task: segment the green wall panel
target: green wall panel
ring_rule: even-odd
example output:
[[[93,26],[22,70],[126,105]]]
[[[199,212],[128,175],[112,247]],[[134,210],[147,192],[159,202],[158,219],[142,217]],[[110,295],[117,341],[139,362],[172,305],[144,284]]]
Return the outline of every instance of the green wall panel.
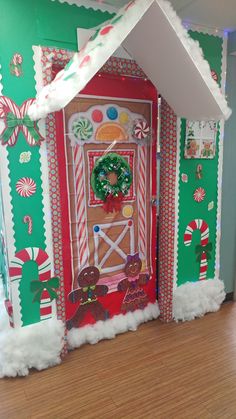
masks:
[[[180,285],[188,281],[198,281],[199,277],[200,263],[196,261],[195,247],[200,243],[200,232],[196,231],[193,235],[192,245],[188,247],[184,245],[184,233],[186,228],[190,221],[199,218],[205,220],[209,226],[210,233],[209,240],[213,245],[213,249],[211,253],[211,260],[208,261],[208,265],[207,278],[214,278],[215,272],[216,227],[217,217],[218,183],[218,154],[219,132],[217,136],[217,146],[215,158],[211,160],[197,159],[184,159],[184,152],[186,125],[186,121],[182,119],[181,124],[180,166],[179,185],[179,220],[178,243],[178,260],[177,283]],[[205,57],[208,61],[212,70],[217,73],[219,82],[221,81],[222,51],[223,45],[222,38],[206,34],[190,31],[191,37],[198,41],[203,50]],[[205,200],[200,203],[195,202],[193,198],[193,193],[197,187],[203,187],[206,192]],[[203,169],[203,177],[200,181],[196,177],[196,169],[198,164],[201,164]],[[180,176],[184,173],[188,175],[188,183],[183,183]],[[208,203],[214,200],[214,208],[208,212]]]
[[[44,0],[0,0],[1,19],[0,32],[0,59],[3,89],[3,94],[11,98],[17,105],[21,105],[25,100],[35,96],[35,87],[33,54],[32,45],[53,46],[77,51],[77,27],[91,28],[100,24],[111,16],[107,12],[95,11],[83,7],[71,6],[66,3],[62,4],[58,1]],[[39,146],[29,147],[22,133],[20,133],[17,143],[14,147],[8,147],[8,154],[10,174],[11,195],[10,199],[13,207],[14,236],[16,252],[26,247],[33,247],[46,248],[43,214],[41,176]],[[28,198],[23,198],[16,191],[16,182],[23,177],[31,177],[36,183],[37,189],[35,194]],[[10,74],[9,65],[13,55],[16,51],[23,56],[23,76],[18,78]],[[20,288],[26,299],[33,300],[28,286],[31,280],[36,279],[33,274],[35,269],[31,266],[24,269],[23,278]],[[33,220],[33,230],[32,235],[27,234],[27,227],[23,222],[24,215],[30,215]],[[19,161],[20,153],[29,150],[32,154],[30,162],[22,164]],[[39,321],[39,310],[30,306],[32,313],[31,322]],[[24,324],[29,324],[29,310],[23,306],[22,312]]]
[[[221,246],[220,271],[221,279],[225,281],[226,292],[230,293],[234,291],[236,275],[236,265],[235,261],[236,255],[236,197],[235,174],[236,148],[236,120],[235,116],[236,108],[236,56],[230,54],[236,51],[236,32],[234,32],[229,35],[228,46],[227,69],[226,92],[228,102],[233,112],[231,116],[225,125],[224,146],[223,182],[222,187],[222,227]]]

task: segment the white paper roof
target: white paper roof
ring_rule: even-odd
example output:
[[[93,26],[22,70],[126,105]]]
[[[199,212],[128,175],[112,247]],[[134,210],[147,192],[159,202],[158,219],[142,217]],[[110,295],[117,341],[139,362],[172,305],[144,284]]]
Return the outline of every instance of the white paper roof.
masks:
[[[75,54],[67,66],[58,74],[52,83],[44,87],[37,97],[35,103],[29,108],[29,116],[34,120],[45,117],[49,113],[62,109],[80,92],[121,44],[125,47],[132,57],[139,65],[171,106],[178,116],[185,117],[192,120],[226,119],[230,116],[231,112],[217,84],[211,76],[210,67],[203,57],[202,52],[197,43],[191,39],[170,5],[165,0],[137,0],[131,2],[117,13],[114,18],[98,29],[81,51]]]

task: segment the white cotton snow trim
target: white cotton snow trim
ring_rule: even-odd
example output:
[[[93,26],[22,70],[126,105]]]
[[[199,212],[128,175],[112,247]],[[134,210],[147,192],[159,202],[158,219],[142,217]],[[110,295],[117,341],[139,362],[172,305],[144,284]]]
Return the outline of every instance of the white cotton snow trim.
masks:
[[[24,376],[28,375],[30,368],[35,368],[41,370],[51,366],[58,365],[61,361],[60,354],[63,347],[64,327],[63,322],[56,319],[53,319],[16,329],[9,327],[8,317],[2,299],[0,303],[0,377],[7,377]]]
[[[197,317],[201,317],[205,314],[209,312],[215,312],[219,310],[221,305],[225,298],[225,293],[223,280],[215,279],[206,280],[197,282],[188,282],[176,288],[174,292],[173,299],[173,316],[174,320],[179,321],[177,320],[187,321],[192,320]]]
[[[162,0],[156,0],[157,2],[165,13],[186,50],[187,50],[193,61],[196,65],[206,84],[211,91],[215,98],[224,115],[225,115],[225,120],[229,118],[232,112],[228,106],[227,102],[216,81],[212,78],[211,74],[211,70],[208,62],[204,59],[203,52],[199,44],[199,42],[192,39],[182,24],[181,20],[174,10],[172,6],[168,1]]]
[[[92,325],[85,326],[81,328],[74,328],[69,331],[67,336],[68,340],[69,349],[77,348],[81,346],[86,343],[95,344],[101,340],[106,339],[110,339],[114,338],[118,334],[123,333],[127,331],[133,331],[137,330],[138,326],[142,323],[158,318],[160,313],[159,308],[157,303],[153,304],[150,302],[144,310],[137,310],[133,312],[130,312],[124,315],[121,314],[114,317],[105,321],[98,321],[96,324]]]

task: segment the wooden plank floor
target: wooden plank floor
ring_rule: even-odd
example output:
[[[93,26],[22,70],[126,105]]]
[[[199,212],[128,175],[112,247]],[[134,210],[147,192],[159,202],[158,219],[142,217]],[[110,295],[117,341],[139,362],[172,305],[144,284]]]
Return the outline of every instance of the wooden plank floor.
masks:
[[[203,318],[189,323],[164,325],[159,321],[153,321],[141,326],[137,332],[129,332],[110,341],[105,341],[93,346],[87,345],[70,353],[62,365],[40,372],[32,372],[27,378],[6,379],[0,380],[0,418],[15,418],[19,419],[32,418],[74,418],[84,419],[159,418],[186,418],[191,419],[236,418],[236,303],[226,303],[219,313],[209,314]]]

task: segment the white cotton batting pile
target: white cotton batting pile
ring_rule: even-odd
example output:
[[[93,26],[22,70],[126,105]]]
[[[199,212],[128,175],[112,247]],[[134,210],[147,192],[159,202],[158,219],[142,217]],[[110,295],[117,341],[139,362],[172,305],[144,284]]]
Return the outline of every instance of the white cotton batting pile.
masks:
[[[60,355],[63,345],[64,327],[62,322],[56,319],[52,319],[31,325],[16,329],[10,327],[7,314],[4,305],[4,299],[1,297],[0,304],[0,377],[6,377],[25,376],[29,374],[29,369],[34,368],[40,370],[59,364],[61,361]]]
[[[69,331],[67,336],[69,348],[70,349],[78,348],[79,347],[86,343],[95,344],[101,340],[106,339],[113,339],[117,334],[121,334],[127,331],[133,331],[137,330],[138,326],[142,323],[158,318],[160,313],[159,308],[157,303],[153,304],[150,302],[144,310],[137,310],[133,312],[130,312],[124,315],[121,314],[114,317],[105,321],[99,321],[95,324],[82,327],[78,329],[74,328]]]
[[[225,298],[225,294],[224,285],[223,281],[216,279],[211,279],[202,281],[194,282],[188,282],[178,287],[174,290],[173,301],[173,316],[174,320],[179,321],[187,321],[192,320],[197,317],[201,317],[205,314],[209,312],[215,312],[219,310],[221,305]]]
[[[198,41],[192,39],[188,33],[188,32],[183,26],[181,20],[174,10],[171,4],[164,0],[156,0],[157,2],[165,13],[185,48],[186,49],[197,66],[199,71],[208,87],[211,91],[227,119],[228,119],[232,112],[228,105],[226,100],[222,93],[218,84],[211,76],[211,70],[208,62],[204,59],[203,52],[200,46]]]

